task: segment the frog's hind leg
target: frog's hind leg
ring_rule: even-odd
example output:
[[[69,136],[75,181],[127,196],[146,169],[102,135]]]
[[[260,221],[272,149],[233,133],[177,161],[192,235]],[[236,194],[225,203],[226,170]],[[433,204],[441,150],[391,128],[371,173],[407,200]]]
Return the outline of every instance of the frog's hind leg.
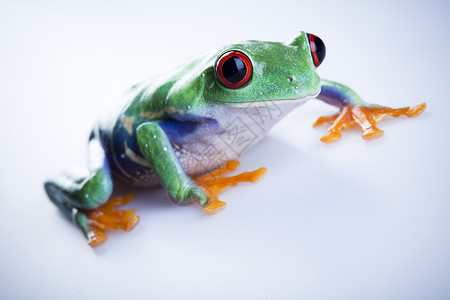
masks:
[[[263,167],[251,172],[245,172],[235,176],[227,177],[223,176],[228,173],[236,170],[239,165],[239,160],[229,160],[224,165],[209,173],[193,179],[196,184],[201,187],[209,199],[208,203],[204,207],[203,211],[207,214],[214,214],[225,209],[227,203],[220,201],[218,197],[219,193],[225,190],[231,186],[234,186],[241,182],[251,182],[253,183],[259,180],[266,172],[266,168]]]
[[[97,243],[97,240],[107,238],[103,231],[106,229],[120,229],[127,232],[131,231],[138,223],[140,219],[135,213],[135,209],[125,210],[116,209],[115,207],[129,203],[133,197],[133,193],[129,193],[124,196],[115,197],[109,200],[104,204],[94,209],[85,211],[84,212],[88,219],[90,231],[88,239],[89,239],[89,244],[94,247],[103,243],[104,242]]]
[[[57,177],[47,180],[44,185],[45,189],[50,200],[82,230],[88,240],[90,245],[94,247],[103,243],[107,240],[107,236],[103,234],[104,228],[114,228],[129,229],[139,221],[130,212],[118,211],[114,211],[114,207],[127,201],[129,197],[125,199],[111,200],[111,204],[105,204],[111,195],[113,187],[113,183],[109,169],[109,165],[98,139],[92,134],[89,143],[89,166],[86,173],[79,176],[75,176],[69,172],[61,172]],[[107,217],[115,214],[116,222],[112,222],[111,218]],[[117,223],[123,224],[123,228],[117,226]],[[124,225],[124,218],[127,222]]]

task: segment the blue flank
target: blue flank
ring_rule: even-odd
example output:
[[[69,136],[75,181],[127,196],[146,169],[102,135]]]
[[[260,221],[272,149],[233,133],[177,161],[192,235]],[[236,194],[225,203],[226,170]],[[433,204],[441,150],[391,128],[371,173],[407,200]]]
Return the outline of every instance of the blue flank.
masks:
[[[129,158],[125,153],[125,142],[130,150],[140,157],[144,157],[139,147],[136,135],[136,129],[142,122],[136,122],[133,125],[133,135],[129,134],[119,119],[115,125],[112,131],[100,128],[98,132],[98,137],[105,152],[107,161],[109,161],[109,166],[111,170],[111,174],[122,181],[132,184],[137,184],[142,183],[139,174],[152,173],[151,167],[140,165]],[[190,143],[194,143],[199,140],[204,139],[210,134],[220,132],[220,125],[214,119],[205,119],[197,121],[179,121],[171,119],[157,121],[167,135],[172,144],[177,144],[181,145]]]

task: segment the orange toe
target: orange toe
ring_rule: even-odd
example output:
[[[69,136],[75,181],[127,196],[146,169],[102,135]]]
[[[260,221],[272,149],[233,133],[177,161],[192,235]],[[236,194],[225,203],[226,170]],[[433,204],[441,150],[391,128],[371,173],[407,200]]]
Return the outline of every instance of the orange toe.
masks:
[[[416,117],[420,115],[426,108],[426,103],[422,103],[422,104],[417,105],[409,108],[409,109],[406,113],[407,116],[410,117]]]
[[[222,211],[226,208],[226,203],[222,201],[218,200],[214,200],[216,201],[210,201],[203,209],[204,213],[208,215],[212,215]]]
[[[193,179],[196,184],[201,187],[205,194],[208,196],[209,200],[203,210],[205,214],[211,215],[226,209],[226,202],[220,201],[218,197],[219,193],[225,190],[242,182],[256,182],[261,179],[267,170],[263,167],[251,172],[245,172],[234,176],[226,177],[224,175],[236,169],[239,164],[239,160],[230,160],[217,169],[205,175]]]
[[[342,136],[339,132],[330,132],[328,133],[320,139],[322,142],[327,143],[333,143],[338,141]]]
[[[379,138],[383,136],[384,135],[384,131],[376,127],[373,127],[363,132],[362,137],[365,140],[371,140]]]
[[[140,220],[140,218],[139,216],[135,216],[129,220],[125,225],[123,230],[127,232],[129,232],[135,228],[138,224]]]
[[[135,214],[135,210],[124,210],[118,209],[115,207],[128,203],[132,198],[134,194],[130,193],[121,197],[116,197],[109,200],[101,206],[95,209],[84,211],[89,221],[91,231],[88,237],[88,242],[90,246],[95,247],[99,246],[107,241],[107,235],[103,232],[107,229],[119,229],[128,232],[135,228],[139,222],[140,218]]]
[[[107,241],[108,237],[100,231],[96,232],[92,232],[92,234],[89,238],[88,244],[92,247],[97,247],[103,244]]]

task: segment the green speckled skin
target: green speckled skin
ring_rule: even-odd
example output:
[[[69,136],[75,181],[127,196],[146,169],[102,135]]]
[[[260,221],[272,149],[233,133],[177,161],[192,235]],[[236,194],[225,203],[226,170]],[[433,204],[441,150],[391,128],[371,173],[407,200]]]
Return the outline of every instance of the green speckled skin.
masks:
[[[159,82],[152,84],[145,83],[134,88],[141,89],[126,111],[126,116],[138,116],[144,113],[154,112],[160,119],[178,113],[185,115],[183,119],[193,118],[200,115],[213,104],[232,106],[252,102],[285,99],[300,99],[316,95],[320,92],[320,81],[311,58],[310,51],[305,32],[288,44],[270,42],[248,41],[244,43],[229,46],[196,59],[182,66],[171,75]],[[252,61],[254,70],[251,84],[241,89],[228,89],[218,83],[215,73],[215,62],[220,55],[231,49],[240,50],[248,54]],[[294,81],[288,82],[287,77],[292,77]]]
[[[73,217],[74,221],[89,238],[88,220],[79,209],[92,209],[106,202],[112,192],[113,177],[135,185],[153,186],[160,183],[178,203],[197,201],[204,206],[208,203],[208,199],[201,189],[194,184],[189,175],[204,173],[213,169],[228,159],[234,158],[257,143],[272,126],[294,108],[308,99],[317,97],[321,91],[321,86],[327,90],[321,94],[324,101],[339,107],[344,102],[364,103],[353,91],[342,85],[320,79],[316,72],[307,35],[302,32],[288,43],[249,41],[224,47],[197,58],[168,74],[164,74],[152,81],[140,83],[132,87],[130,100],[118,115],[111,116],[94,129],[90,139],[90,154],[92,162],[84,176],[73,178],[69,175],[59,175],[44,184],[50,199],[68,215]],[[237,50],[246,54],[253,65],[253,74],[250,82],[245,87],[234,89],[228,88],[218,82],[215,68],[217,59],[228,50]],[[235,128],[245,133],[236,140],[229,139]]]

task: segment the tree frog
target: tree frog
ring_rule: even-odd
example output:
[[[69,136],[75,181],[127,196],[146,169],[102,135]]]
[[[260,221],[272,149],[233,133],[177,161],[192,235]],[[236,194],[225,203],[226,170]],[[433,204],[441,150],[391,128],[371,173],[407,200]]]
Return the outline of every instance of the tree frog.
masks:
[[[288,113],[309,99],[316,98],[339,108],[339,112],[332,116],[319,118],[314,125],[330,124],[327,134],[320,140],[326,143],[334,142],[341,138],[341,130],[349,128],[356,124],[362,128],[362,137],[367,140],[380,137],[384,132],[375,126],[386,116],[417,116],[426,108],[425,103],[411,107],[397,109],[366,103],[351,89],[343,84],[319,78],[316,69],[324,61],[326,49],[323,41],[315,35],[301,32],[287,43],[256,41],[252,40],[227,46],[204,55],[190,61],[171,72],[135,85],[131,88],[128,101],[121,110],[100,120],[89,137],[89,162],[85,174],[78,176],[71,172],[63,172],[45,182],[44,186],[50,200],[69,217],[83,232],[91,246],[95,247],[106,241],[105,228],[131,230],[139,221],[133,210],[116,210],[116,206],[129,201],[130,195],[109,199],[113,190],[113,178],[135,186],[153,186],[162,185],[176,203],[198,202],[206,213],[211,214],[224,208],[226,204],[218,199],[218,193],[239,182],[246,181],[254,182],[265,172],[264,168],[230,177],[223,176],[237,168],[238,162],[235,158],[261,140],[271,127]]]

